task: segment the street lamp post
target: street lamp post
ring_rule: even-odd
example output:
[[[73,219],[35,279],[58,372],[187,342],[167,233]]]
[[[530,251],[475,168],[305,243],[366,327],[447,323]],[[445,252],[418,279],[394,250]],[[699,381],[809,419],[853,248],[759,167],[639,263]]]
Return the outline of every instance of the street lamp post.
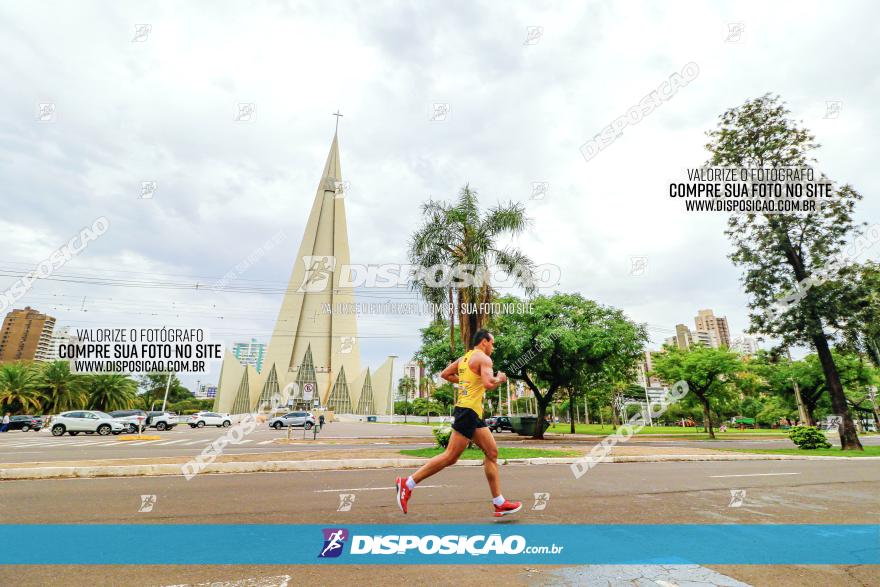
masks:
[[[166,408],[166,404],[168,395],[169,393],[172,374],[173,373],[169,372],[166,387],[165,393],[162,405],[162,411],[164,412]]]

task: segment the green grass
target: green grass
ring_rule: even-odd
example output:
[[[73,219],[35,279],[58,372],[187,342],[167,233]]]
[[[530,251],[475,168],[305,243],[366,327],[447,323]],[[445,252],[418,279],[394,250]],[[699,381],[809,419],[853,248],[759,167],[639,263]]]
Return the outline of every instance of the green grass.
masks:
[[[843,451],[839,448],[821,449],[806,450],[797,448],[787,449],[750,449],[746,450],[740,449],[722,449],[741,453],[772,454],[804,455],[823,456],[850,457],[873,457],[880,456],[880,446],[864,446],[864,451]]]
[[[402,416],[400,416],[401,422],[396,420],[397,416],[395,416],[395,420],[392,424],[400,424],[420,426],[439,426],[441,423],[439,419],[432,419],[431,423],[419,422],[412,422],[414,421],[404,422],[402,420]],[[381,422],[379,423],[387,424],[387,422]]]
[[[706,431],[701,427],[655,426],[645,426],[637,433],[644,435],[682,434],[708,437]],[[773,429],[752,429],[748,428],[741,430],[730,428],[724,433],[718,433],[718,427],[713,427],[717,436],[741,436],[758,434],[759,435],[778,435],[787,436],[789,430]],[[575,433],[580,434],[605,435],[612,434],[613,430],[610,424],[601,425],[597,424],[575,424]],[[551,425],[547,432],[552,433],[570,433],[570,424],[560,424]]]
[[[556,450],[525,448],[517,448],[499,447],[498,451],[499,453],[498,458],[504,459],[521,458],[552,457],[572,457],[579,456],[583,454],[577,451],[565,450]],[[445,449],[434,447],[433,448],[411,449],[400,450],[400,453],[409,456],[429,458],[442,453]],[[460,458],[471,460],[482,460],[484,456],[483,452],[477,448],[471,448],[464,451]]]

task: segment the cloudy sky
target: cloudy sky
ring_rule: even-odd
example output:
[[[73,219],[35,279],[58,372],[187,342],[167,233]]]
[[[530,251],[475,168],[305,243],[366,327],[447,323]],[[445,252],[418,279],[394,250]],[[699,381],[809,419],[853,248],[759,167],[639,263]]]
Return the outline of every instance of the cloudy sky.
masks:
[[[466,182],[476,189],[484,206],[512,200],[524,202],[534,229],[514,242],[538,262],[561,266],[560,288],[624,309],[632,319],[649,324],[655,346],[680,322],[691,325],[700,307],[728,317],[734,335],[746,329],[746,298],[741,292],[738,269],[729,262],[724,215],[686,213],[666,196],[668,183],[705,160],[705,135],[722,111],[767,92],[778,93],[821,144],[818,167],[835,180],[850,182],[866,197],[857,210],[859,221],[880,221],[875,161],[880,83],[873,42],[879,10],[872,3],[746,2],[538,2],[354,3],[332,2],[18,2],[0,6],[0,291],[100,215],[110,219],[110,230],[49,280],[39,282],[15,306],[32,305],[69,326],[199,326],[228,343],[255,337],[266,342],[280,303],[280,296],[191,290],[224,276],[275,235],[279,242],[235,279],[235,284],[282,288],[288,279],[332,135],[336,108],[344,114],[339,131],[343,175],[352,185],[346,200],[352,263],[406,263],[406,239],[420,220],[419,205],[429,198],[451,199]],[[699,66],[699,76],[587,162],[578,148],[691,61]],[[378,365],[385,355],[412,356],[423,320],[376,317],[360,321],[361,351],[367,364]],[[255,105],[251,121],[235,120],[241,103]],[[435,103],[449,105],[445,120],[432,120]],[[156,182],[153,198],[140,198],[143,182]],[[544,197],[532,198],[534,182],[550,184]],[[77,283],[82,277],[112,280],[113,286]],[[632,273],[633,257],[646,257],[644,270]],[[216,383],[219,367],[200,379]],[[54,109],[40,120],[41,103]],[[830,115],[828,101],[840,106]]]

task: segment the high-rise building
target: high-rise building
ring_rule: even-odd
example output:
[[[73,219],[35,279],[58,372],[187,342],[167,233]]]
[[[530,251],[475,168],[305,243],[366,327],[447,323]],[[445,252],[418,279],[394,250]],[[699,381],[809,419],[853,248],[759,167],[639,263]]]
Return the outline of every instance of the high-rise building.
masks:
[[[730,349],[746,357],[754,355],[760,350],[758,342],[754,337],[747,336],[743,334],[743,335],[734,338]]]
[[[643,359],[639,361],[636,366],[636,382],[639,386],[647,388],[660,386],[662,382],[657,378],[648,374],[653,370],[651,350],[645,350],[643,354]],[[674,342],[669,344],[674,344]]]
[[[688,349],[693,343],[691,333],[687,326],[683,324],[677,324],[675,328],[676,332],[675,337],[673,338],[675,346],[683,350]]]
[[[70,333],[70,328],[65,326],[61,328],[56,328],[51,336],[49,349],[45,361],[55,361],[60,360],[59,351],[59,347],[63,345],[76,345],[80,340],[74,335]]]
[[[404,365],[404,376],[412,379],[415,385],[415,397],[423,397],[424,393],[422,382],[424,375],[424,365],[419,361],[410,361]]]
[[[46,361],[51,353],[51,345],[55,322],[55,318],[41,313],[29,307],[22,309],[15,309],[7,314],[0,329],[0,362],[25,361]]]
[[[701,331],[714,333],[717,343],[714,348],[721,346],[730,347],[731,344],[729,328],[726,317],[716,317],[711,309],[698,310],[698,314],[695,318],[695,326],[697,331]]]
[[[698,344],[710,348],[719,348],[719,341],[715,331],[697,330],[691,332],[692,345]]]
[[[253,365],[258,373],[262,372],[262,368],[266,345],[252,338],[250,342],[246,343],[235,343],[233,347],[233,354],[238,361],[243,365]]]

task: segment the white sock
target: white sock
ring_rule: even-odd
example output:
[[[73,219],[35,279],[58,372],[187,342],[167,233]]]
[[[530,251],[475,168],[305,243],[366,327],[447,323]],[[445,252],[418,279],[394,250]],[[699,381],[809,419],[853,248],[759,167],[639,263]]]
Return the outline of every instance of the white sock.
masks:
[[[412,476],[409,476],[406,481],[406,485],[409,490],[412,491],[415,487],[417,483],[414,481]]]
[[[498,496],[492,499],[492,501],[495,506],[500,506],[506,501],[502,494]]]

